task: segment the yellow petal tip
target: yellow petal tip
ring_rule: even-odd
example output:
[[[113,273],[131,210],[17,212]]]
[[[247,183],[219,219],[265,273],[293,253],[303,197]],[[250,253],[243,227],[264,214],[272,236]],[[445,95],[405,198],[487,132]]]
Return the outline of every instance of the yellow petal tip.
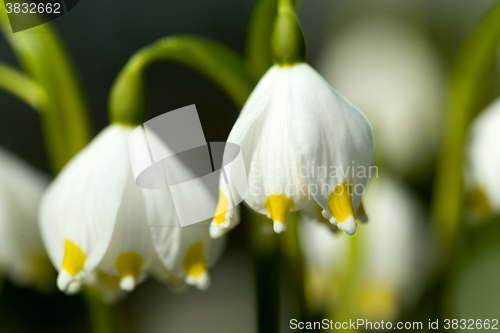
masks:
[[[292,209],[295,205],[292,199],[288,198],[281,194],[273,194],[268,197],[266,202],[265,207],[270,217],[273,221],[273,228],[276,233],[280,233],[286,231],[287,216]]]
[[[193,285],[198,286],[198,287],[205,284],[204,280],[208,279],[207,269],[204,252],[203,243],[199,242],[192,245],[187,251],[182,264],[187,276],[186,279],[186,283]]]
[[[82,250],[74,242],[67,240],[65,241],[64,258],[63,256],[62,270],[67,272],[70,276],[75,276],[83,269],[86,258],[86,256]]]
[[[275,221],[274,220],[273,225],[274,232],[280,234],[278,233],[285,232],[287,229],[287,225],[282,223],[279,221]]]
[[[341,184],[336,186],[334,190],[330,194],[328,202],[328,208],[331,214],[335,219],[338,223],[342,223],[350,216],[354,217],[353,205],[351,197],[352,193],[351,189],[351,185],[347,180]]]

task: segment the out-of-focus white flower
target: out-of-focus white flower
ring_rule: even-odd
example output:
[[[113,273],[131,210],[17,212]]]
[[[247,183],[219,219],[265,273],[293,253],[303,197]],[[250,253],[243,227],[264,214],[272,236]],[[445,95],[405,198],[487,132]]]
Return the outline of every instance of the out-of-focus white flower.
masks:
[[[40,237],[38,226],[38,206],[43,191],[48,184],[48,178],[5,150],[0,149],[0,273],[16,284],[22,286],[28,286],[42,290],[50,288],[54,280],[55,275],[48,259]]]
[[[53,264],[59,272],[57,282],[59,289],[71,294],[78,291],[82,283],[96,283],[112,296],[114,290],[132,291],[149,273],[173,281],[181,280],[201,288],[209,287],[208,266],[216,260],[225,240],[212,240],[209,236],[209,221],[186,227],[180,227],[173,202],[168,190],[148,190],[140,188],[135,184],[129,159],[127,141],[132,127],[114,124],[104,129],[92,142],[69,162],[50,186],[44,195],[40,211],[40,222],[43,240]]]
[[[245,201],[251,208],[262,214],[267,214],[273,221],[274,231],[278,233],[286,231],[287,213],[305,208],[311,195],[323,210],[323,214],[330,222],[351,235],[356,231],[355,212],[361,202],[361,198],[372,170],[374,144],[372,131],[369,122],[359,111],[329,86],[323,78],[307,64],[300,63],[290,66],[273,65],[262,78],[250,96],[229,136],[228,141],[239,145],[242,152],[248,177],[249,192]]]
[[[351,276],[346,276],[347,266],[353,254],[353,242],[343,234],[326,232],[325,225],[311,221],[304,221],[300,226],[300,239],[308,269],[309,293],[313,303],[333,302],[334,306],[339,302],[338,295],[347,288],[346,283],[355,283],[355,291],[350,297],[354,311],[351,316],[373,320],[391,320],[402,310],[413,303],[421,290],[431,268],[432,237],[426,225],[425,213],[419,202],[404,186],[389,178],[383,177],[372,182],[364,203],[370,214],[370,222],[362,226],[356,236],[357,260],[356,272]]]
[[[383,163],[399,174],[405,174],[428,165],[436,149],[440,134],[439,130],[445,95],[445,73],[438,55],[432,44],[422,31],[407,22],[385,15],[375,14],[351,23],[328,40],[318,60],[318,69],[328,82],[364,112],[372,123]]]
[[[477,118],[471,125],[469,131],[466,152],[465,180],[468,200],[467,207],[469,209],[473,219],[480,219],[488,217],[491,214],[496,214],[500,213],[500,157],[499,149],[500,145],[500,98],[490,104]]]

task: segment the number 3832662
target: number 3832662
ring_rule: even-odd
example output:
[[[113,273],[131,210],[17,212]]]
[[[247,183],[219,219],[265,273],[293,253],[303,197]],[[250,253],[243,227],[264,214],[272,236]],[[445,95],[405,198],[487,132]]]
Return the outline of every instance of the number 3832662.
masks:
[[[49,14],[53,13],[56,14],[60,14],[61,4],[59,3],[41,3],[37,4],[33,3],[5,3],[7,13],[29,13],[33,14],[40,13],[38,14],[45,13]]]
[[[498,330],[498,319],[483,319],[485,320],[479,319],[475,320],[471,319],[455,319],[449,320],[451,319],[444,319],[444,329],[489,329]]]

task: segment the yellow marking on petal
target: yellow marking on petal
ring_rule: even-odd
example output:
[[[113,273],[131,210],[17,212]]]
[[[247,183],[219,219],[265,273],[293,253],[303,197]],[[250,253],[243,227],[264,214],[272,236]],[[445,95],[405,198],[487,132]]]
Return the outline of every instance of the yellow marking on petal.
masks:
[[[104,272],[100,270],[97,270],[97,275],[100,282],[105,286],[110,288],[117,289],[119,288],[120,280],[121,279],[117,276],[111,275]]]
[[[199,242],[191,246],[188,250],[186,254],[182,263],[184,269],[187,274],[193,277],[197,277],[207,270],[203,246],[203,243]]]
[[[281,224],[286,225],[287,219],[288,214],[293,208],[295,204],[294,204],[293,200],[281,194],[273,194],[268,197],[265,206],[266,209],[274,222],[279,221]]]
[[[357,209],[355,213],[358,218],[366,217],[366,213],[362,202],[361,202]]]
[[[136,280],[138,278],[141,272],[143,265],[143,260],[142,256],[134,252],[128,252],[119,256],[116,261],[115,267],[119,274],[119,277],[122,279],[128,276],[132,276]]]
[[[334,191],[330,195],[328,202],[328,207],[331,213],[336,220],[340,223],[344,222],[349,216],[354,216],[353,206],[351,196],[352,192],[351,189],[351,185],[347,180],[341,184],[336,186]]]
[[[229,210],[229,203],[228,198],[224,195],[222,191],[219,191],[219,200],[216,208],[216,212],[214,218],[217,225],[219,225],[224,222],[226,221],[225,213]]]
[[[82,250],[76,245],[72,242],[66,239],[65,243],[64,258],[63,257],[62,269],[63,269],[73,276],[77,275],[83,268],[86,258],[86,256]]]

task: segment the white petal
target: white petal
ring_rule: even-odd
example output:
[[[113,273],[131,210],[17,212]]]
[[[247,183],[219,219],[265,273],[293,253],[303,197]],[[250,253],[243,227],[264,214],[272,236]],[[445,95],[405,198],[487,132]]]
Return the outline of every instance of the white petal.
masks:
[[[374,181],[367,194],[366,201],[366,207],[370,212],[372,223],[366,224],[363,228],[362,241],[365,245],[361,265],[365,266],[366,279],[388,284],[402,294],[405,301],[417,295],[419,290],[423,287],[435,259],[439,257],[430,231],[426,226],[426,217],[424,209],[412,192],[395,180],[386,176]]]
[[[211,238],[218,238],[231,230],[238,225],[240,221],[239,214],[239,209],[238,205],[233,208],[233,201],[232,196],[222,174],[221,173],[220,182],[220,190],[219,199],[216,212],[214,218],[211,222],[209,231]]]
[[[486,110],[482,112],[470,127],[469,140],[467,147],[467,159],[470,177],[468,181],[473,183],[474,186],[484,191],[490,207],[495,212],[500,212],[500,156],[498,147],[500,140],[500,133],[499,129],[500,123],[500,98],[489,105]]]
[[[253,123],[266,108],[267,108],[271,101],[276,87],[276,82],[279,76],[280,68],[279,66],[272,66],[260,80],[252,92],[245,104],[235,124],[232,129],[227,141],[237,144],[243,141]]]
[[[354,210],[358,207],[367,184],[373,161],[374,146],[372,129],[364,115],[329,86],[324,79],[307,64],[300,64],[292,67],[290,77],[290,89],[287,107],[288,111],[288,126],[290,141],[296,155],[299,160],[310,191],[314,198],[324,209],[328,211],[328,199],[334,188],[347,180],[352,186],[353,191],[352,195]],[[359,172],[364,170],[364,176]],[[347,229],[352,229],[352,225]]]
[[[13,283],[20,285],[36,285],[42,288],[49,283],[54,283],[49,280],[53,271],[47,258],[38,229],[38,207],[41,196],[49,180],[47,176],[43,175],[15,156],[0,148],[0,269],[4,275],[10,278]]]
[[[65,248],[70,241],[84,256],[84,264],[82,269],[71,272],[74,278],[81,278],[93,270],[101,260],[107,248],[110,241],[127,179],[130,173],[130,162],[128,158],[127,137],[132,129],[119,125],[111,125],[105,129],[85,148],[68,163],[50,186],[44,195],[40,210],[40,225],[43,240],[53,264],[59,271],[62,267]]]
[[[209,232],[210,220],[183,227],[180,226],[170,194],[168,190],[151,190],[143,189],[146,205],[147,217],[151,230],[154,246],[157,254],[164,267],[174,276],[184,278],[187,283],[203,288],[209,280],[209,277],[202,274],[198,276],[189,276],[184,266],[187,254],[193,246],[200,244],[203,251],[203,261],[206,266],[211,266],[219,257],[225,245],[226,237],[223,236],[216,239],[211,238]],[[203,273],[208,274],[206,268]],[[193,202],[193,207],[197,204]]]
[[[113,276],[118,276],[120,279],[120,288],[129,292],[134,289],[138,279],[144,275],[156,257],[153,246],[151,235],[147,221],[143,194],[140,188],[136,185],[131,172],[130,172],[117,215],[112,237],[107,250],[98,267],[102,271]]]
[[[244,108],[249,112],[261,114],[249,128],[243,139],[239,144],[242,151],[248,176],[248,182],[249,192],[245,201],[251,208],[262,214],[270,213],[266,207],[270,195],[281,195],[291,200],[292,203],[287,211],[281,214],[285,220],[280,222],[285,225],[287,212],[299,210],[304,207],[307,202],[308,191],[305,181],[301,174],[300,165],[291,145],[287,123],[287,102],[290,97],[288,86],[291,71],[289,67],[282,67],[274,66],[268,73],[277,77],[273,83],[274,87],[270,91],[260,92],[263,96],[271,92],[273,95],[271,101],[266,105],[249,100]],[[239,128],[235,125],[232,132],[238,132]],[[277,230],[284,230],[279,226]]]

